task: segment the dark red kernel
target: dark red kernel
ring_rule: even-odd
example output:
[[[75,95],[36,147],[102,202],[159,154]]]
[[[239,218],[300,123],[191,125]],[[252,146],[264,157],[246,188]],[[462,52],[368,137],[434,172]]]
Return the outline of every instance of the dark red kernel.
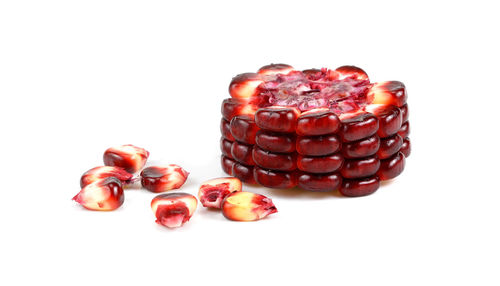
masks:
[[[384,159],[388,158],[399,151],[402,146],[403,142],[403,139],[397,134],[393,134],[395,135],[382,139],[381,138],[381,142],[379,150],[377,151],[377,155],[380,159]]]
[[[350,159],[345,161],[340,171],[344,178],[358,178],[367,177],[375,174],[380,166],[380,160],[375,156],[365,158],[357,159]]]
[[[343,179],[342,185],[340,189],[340,193],[345,196],[350,197],[354,197],[365,196],[374,193],[380,186],[380,179],[376,176],[371,176],[371,177],[356,179]]]
[[[342,182],[342,178],[339,173],[323,174],[317,174],[301,173],[298,178],[298,186],[303,189],[311,191],[323,192],[332,191],[338,189]]]

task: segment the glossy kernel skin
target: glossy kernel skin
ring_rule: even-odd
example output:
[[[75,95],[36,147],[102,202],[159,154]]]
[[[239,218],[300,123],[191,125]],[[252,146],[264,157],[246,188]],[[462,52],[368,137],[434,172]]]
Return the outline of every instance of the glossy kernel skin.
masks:
[[[260,75],[256,73],[245,73],[237,75],[233,78],[229,86],[229,92],[232,98],[250,98],[255,96],[258,92],[257,88],[263,81]]]
[[[398,132],[399,135],[403,138],[405,138],[409,136],[410,132],[410,122],[408,121],[403,124],[402,124],[401,128]]]
[[[341,186],[340,190],[339,190],[342,195],[348,197],[357,197],[369,195],[375,192],[380,186],[380,179],[376,176],[371,176],[371,177],[356,179],[344,179]]]
[[[342,127],[340,132],[343,142],[350,142],[359,140],[370,136],[376,133],[379,127],[377,117],[372,114],[368,113],[361,113],[350,117],[343,117],[346,119],[342,119]]]
[[[88,210],[103,211],[111,211],[120,207],[124,201],[124,194],[121,182],[120,180],[114,177],[108,177],[93,182],[83,187],[77,195],[72,199]]]
[[[109,148],[104,152],[103,157],[104,164],[107,166],[113,166],[120,167],[124,169],[128,172],[132,174],[136,173],[143,168],[149,156],[149,152],[143,148],[137,147],[133,145],[128,144]]]
[[[377,176],[383,181],[392,179],[396,177],[402,173],[404,169],[405,165],[405,156],[400,151],[389,158],[387,159],[381,160],[380,165],[380,167],[377,172]]]
[[[222,155],[221,156],[221,165],[222,169],[225,173],[229,175],[233,175],[233,171],[232,173],[233,166],[236,162],[232,159],[226,156]]]
[[[173,193],[161,194],[155,197],[151,202],[151,208],[158,224],[170,228],[175,228],[180,227],[190,220],[197,207],[197,199],[191,194],[177,192],[179,193]]]
[[[253,159],[255,164],[263,168],[274,170],[287,171],[291,171],[296,169],[296,163],[297,159],[295,154],[288,154],[284,153],[284,154],[270,152],[264,150],[259,147],[255,147],[253,150]]]
[[[339,79],[343,79],[349,77],[353,77],[360,80],[369,80],[369,78],[366,72],[360,68],[355,66],[349,65],[339,67],[335,70],[339,75]]]
[[[292,188],[297,186],[297,177],[296,173],[292,172],[287,172],[267,170],[256,166],[254,169],[254,177],[257,183],[263,186],[271,188],[283,188],[281,189]]]
[[[269,108],[259,108],[255,114],[255,122],[259,128],[271,131],[278,132],[291,133],[295,132],[299,112],[296,108],[292,108],[282,107],[274,108],[269,107]]]
[[[298,186],[303,189],[311,191],[320,192],[325,192],[337,190],[341,184],[342,179],[341,175],[337,173],[323,174],[319,174],[301,173],[298,178]]]
[[[376,154],[380,147],[381,141],[377,134],[371,136],[357,141],[351,142],[344,142],[342,145],[342,154],[346,159],[360,158],[367,157]]]
[[[336,153],[331,155],[318,157],[309,156],[305,156],[299,155],[297,158],[297,167],[302,171],[312,173],[330,173],[336,171],[343,165],[344,159],[340,154]]]
[[[358,178],[367,177],[375,174],[379,169],[381,163],[379,159],[375,156],[365,158],[357,159],[350,159],[345,161],[340,171],[343,177],[349,179],[354,178]]]
[[[401,127],[402,123],[402,114],[399,108],[393,105],[384,105],[380,104],[380,105],[373,104],[366,107],[365,109],[368,110],[376,116],[377,116],[379,123],[379,127],[376,133],[382,138],[388,137],[394,134],[396,134]]]
[[[229,158],[233,159],[233,157],[231,153],[232,145],[233,147],[233,142],[228,140],[223,137],[222,137],[220,141],[220,145],[221,153],[225,156],[229,157]]]
[[[235,221],[256,221],[264,218],[271,214],[276,213],[277,209],[273,203],[272,200],[262,195],[248,192],[240,191],[242,192],[234,192],[226,196],[222,204],[222,213],[227,219]]]
[[[252,156],[253,150],[254,149],[253,145],[249,145],[241,143],[240,143],[236,141],[232,145],[231,150],[232,158],[238,162],[251,166],[255,165],[255,163]]]
[[[230,141],[235,141],[234,137],[233,137],[231,132],[230,121],[227,120],[223,118],[221,120],[220,127],[221,135],[226,139]]]
[[[255,123],[252,116],[246,115],[239,115],[232,118],[230,124],[232,136],[238,141],[246,144],[255,145],[255,139],[256,133],[260,130]]]
[[[163,192],[171,190],[180,188],[184,184],[188,177],[189,173],[181,167],[174,164],[163,166],[153,166],[145,168],[140,174],[141,178],[141,183],[143,187],[149,191],[156,193]]]
[[[261,130],[259,130],[256,135],[256,145],[263,149],[271,152],[284,153],[293,153],[296,149],[296,141],[295,136],[287,134],[282,133],[278,133]]]
[[[228,98],[223,100],[221,108],[221,112],[224,120],[231,122],[232,118],[238,115],[253,115],[257,109],[257,108],[251,101],[247,99]]]
[[[82,176],[80,180],[80,187],[82,188],[96,181],[104,179],[108,177],[114,177],[120,180],[123,186],[131,182],[133,175],[125,171],[123,168],[110,166],[100,166],[91,169],[85,172]]]
[[[395,135],[385,138],[381,139],[381,142],[379,150],[377,151],[377,155],[380,159],[384,159],[388,158],[398,152],[402,146],[403,142],[403,140],[399,134],[393,134]]]
[[[411,145],[410,138],[407,137],[403,139],[403,143],[400,149],[400,153],[401,151],[404,155],[406,159],[407,158],[410,156],[411,152]]]
[[[396,81],[385,81],[376,83],[372,86],[367,96],[372,104],[390,104],[399,107],[403,106],[407,100],[407,95],[405,86],[402,82]]]
[[[409,111],[408,104],[404,104],[404,105],[400,107],[400,108],[402,115],[402,123],[406,123],[404,122],[408,121],[409,117]]]
[[[326,134],[336,133],[340,129],[341,123],[339,118],[331,111],[323,109],[317,109],[302,113],[298,119],[297,124],[296,131],[297,135],[306,136],[325,135]]]
[[[252,166],[248,166],[237,162],[236,161],[232,167],[232,172],[233,176],[248,184],[256,184],[256,182],[254,178],[254,167]]]
[[[301,136],[297,137],[296,145],[296,149],[298,153],[302,155],[313,156],[321,156],[330,154],[334,153],[340,149],[341,145],[341,141],[337,135],[332,134],[330,135],[311,136],[305,137]]]

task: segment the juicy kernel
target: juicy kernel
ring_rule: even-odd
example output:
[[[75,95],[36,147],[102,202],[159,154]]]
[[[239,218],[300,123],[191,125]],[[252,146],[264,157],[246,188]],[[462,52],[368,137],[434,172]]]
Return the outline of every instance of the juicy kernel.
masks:
[[[375,192],[380,186],[380,179],[376,176],[367,177],[358,179],[344,179],[341,186],[339,190],[342,195],[348,197],[356,197],[369,195]]]
[[[105,166],[115,166],[124,168],[128,172],[133,174],[137,172],[143,168],[149,156],[149,152],[145,149],[128,144],[129,145],[123,145],[121,146],[108,148],[104,153],[103,158]]]
[[[297,180],[297,176],[296,172],[288,172],[271,170],[262,168],[255,166],[253,171],[254,173],[254,178],[257,183],[263,186],[271,188],[282,188],[280,189],[291,188],[296,187],[298,183]]]
[[[233,192],[241,191],[242,187],[242,182],[238,178],[232,177],[226,177],[224,178],[219,178],[210,180],[205,182],[200,186],[198,194],[198,198],[204,207],[207,207],[220,209],[222,205],[222,202],[226,196]]]
[[[341,131],[341,136],[344,142],[350,142],[359,140],[370,136],[376,133],[379,128],[378,118],[372,114],[368,113],[360,112],[349,114],[341,114],[340,118],[343,124]]]
[[[236,162],[232,165],[231,172],[232,176],[236,177],[242,181],[248,184],[256,184],[256,182],[254,176],[254,166],[249,166]]]
[[[399,108],[393,105],[381,104],[370,104],[365,107],[365,110],[377,116],[379,123],[379,128],[377,134],[382,138],[388,137],[398,132],[401,127],[403,118],[403,114]]]
[[[323,135],[337,132],[341,124],[339,118],[331,111],[327,108],[317,108],[302,113],[299,117],[297,121],[296,133],[299,135]]]
[[[81,188],[82,188],[96,181],[109,177],[114,177],[120,180],[123,185],[130,183],[133,175],[127,172],[123,168],[119,167],[107,166],[100,166],[91,169],[85,172],[82,176],[80,180],[80,184]]]
[[[188,177],[189,173],[181,167],[175,164],[171,164],[163,167],[158,166],[154,166],[146,168],[140,173],[142,186],[148,190],[157,193],[180,188],[184,184]]]
[[[270,106],[270,107],[258,109],[255,115],[255,122],[259,128],[271,131],[280,132],[295,132],[297,122],[300,112],[297,108],[291,107],[274,106]]]
[[[222,169],[225,173],[229,175],[233,175],[233,170],[232,172],[233,166],[234,164],[235,166],[235,161],[227,156],[221,155],[221,165]]]
[[[77,195],[72,199],[87,209],[101,211],[109,211],[114,210],[121,206],[124,201],[124,194],[120,180],[114,177],[108,177],[94,182],[83,187]]]
[[[388,81],[376,83],[372,86],[367,95],[369,101],[373,104],[391,104],[400,107],[405,104],[407,99],[407,95],[405,86],[402,82],[396,81]]]
[[[155,197],[151,202],[151,207],[156,219],[156,223],[169,228],[174,228],[179,227],[186,223],[191,218],[197,207],[197,199],[192,195],[185,193],[170,193],[166,194],[162,194]]]
[[[355,66],[341,66],[335,70],[339,75],[339,79],[341,80],[347,78],[353,78],[359,80],[369,80],[368,76],[366,72],[360,68]]]
[[[232,80],[229,87],[229,92],[232,98],[250,98],[257,95],[257,88],[263,81],[260,75],[255,73],[246,73],[235,76]]]
[[[222,204],[223,215],[228,219],[236,221],[254,221],[262,219],[273,213],[277,213],[277,210],[271,199],[268,198],[262,195],[249,192],[240,191],[232,193],[225,198]]]

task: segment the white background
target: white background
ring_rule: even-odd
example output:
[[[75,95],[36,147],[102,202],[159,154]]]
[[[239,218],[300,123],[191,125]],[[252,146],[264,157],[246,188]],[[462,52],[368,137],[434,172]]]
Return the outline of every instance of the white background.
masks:
[[[5,285],[192,285],[499,285],[499,161],[498,145],[499,65],[499,11],[491,1],[322,1],[224,1],[16,1],[0,1],[0,124],[1,128],[0,267],[0,284]],[[254,224],[227,221],[220,213],[199,208],[186,226],[172,231],[156,225],[149,204],[154,194],[139,189],[127,191],[124,205],[117,212],[88,212],[70,200],[79,190],[79,179],[83,171],[102,164],[102,152],[110,146],[131,143],[151,151],[149,165],[175,163],[192,172],[182,191],[194,194],[202,181],[223,175],[219,163],[219,126],[221,101],[228,96],[227,88],[232,75],[255,70],[270,62],[284,62],[301,69],[352,64],[365,68],[373,81],[402,80],[409,91],[412,150],[405,173],[373,195],[355,199],[292,190],[282,191],[244,187],[271,197],[280,212]]]

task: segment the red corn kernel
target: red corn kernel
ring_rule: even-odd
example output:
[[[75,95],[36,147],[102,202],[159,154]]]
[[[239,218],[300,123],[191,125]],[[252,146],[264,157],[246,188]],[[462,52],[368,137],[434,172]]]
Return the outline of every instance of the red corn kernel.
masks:
[[[387,81],[385,82],[375,83],[370,89],[367,96],[368,98],[368,102],[371,102],[373,104],[391,104],[400,107],[406,103],[407,97],[405,85],[401,82],[397,81]]]
[[[377,104],[371,104],[367,106],[366,105],[365,110],[377,116],[379,123],[379,128],[377,134],[382,138],[388,137],[394,134],[396,134],[401,127],[402,121],[402,114],[399,108],[393,105]]]
[[[297,186],[298,182],[297,181],[297,176],[295,172],[288,172],[268,170],[255,166],[254,169],[254,177],[256,182],[266,187],[273,188],[291,188]]]
[[[124,194],[120,180],[114,177],[109,177],[96,181],[83,187],[77,195],[72,199],[87,209],[91,210],[106,211],[115,210],[123,204],[124,200]]]
[[[184,184],[188,177],[189,173],[179,166],[174,164],[171,164],[163,167],[155,166],[146,168],[140,173],[142,186],[148,190],[157,193],[180,188]]]
[[[337,153],[332,155],[315,157],[316,156],[305,156],[299,155],[297,158],[297,166],[300,170],[311,173],[328,173],[333,172],[337,170],[343,165],[344,159],[340,154]]]
[[[235,139],[240,142],[253,145],[255,142],[256,133],[260,130],[255,123],[252,115],[239,115],[232,118],[230,125],[232,134]]]
[[[226,98],[228,99],[224,99],[221,107],[221,111],[222,115],[225,120],[230,121],[234,116],[241,115],[252,115],[256,112],[257,108],[253,101],[246,99],[230,98]]]
[[[253,150],[253,159],[255,163],[259,166],[263,168],[275,170],[287,171],[291,171],[296,169],[296,154],[292,153],[291,154],[283,153],[284,154],[266,151],[256,146]]]
[[[105,152],[103,156],[104,164],[107,166],[114,166],[124,168],[128,172],[133,174],[137,172],[143,168],[149,156],[149,152],[145,149],[128,144],[129,145],[123,145],[121,146],[108,148]]]
[[[409,136],[410,132],[410,122],[408,121],[404,123],[403,123],[398,133],[402,138],[405,138]]]
[[[347,142],[343,143],[342,148],[342,153],[344,157],[349,159],[352,158],[360,158],[370,156],[375,154],[379,150],[380,144],[380,140],[379,136],[375,134],[371,136],[357,141],[351,142]]]
[[[341,123],[337,115],[331,111],[327,108],[317,108],[302,113],[299,117],[297,123],[296,131],[298,135],[323,135],[333,133],[335,133],[339,130]]]
[[[258,71],[258,74],[265,75],[287,74],[294,70],[295,69],[291,66],[286,64],[272,64],[261,67]]]
[[[256,135],[256,145],[265,150],[273,152],[282,153],[290,153],[295,151],[296,145],[295,136],[288,134],[271,132],[262,130],[259,130]]]
[[[264,82],[260,74],[254,73],[243,73],[245,74],[240,74],[233,78],[229,86],[229,92],[232,98],[250,98],[258,94],[257,88],[260,84]]]
[[[223,118],[222,117],[220,125],[220,129],[222,136],[226,139],[230,141],[234,141],[235,140],[231,133],[230,125],[230,121],[227,120]]]
[[[255,122],[259,128],[271,131],[280,132],[291,133],[295,132],[297,121],[298,116],[300,115],[300,111],[296,108],[292,107],[273,106],[264,108],[259,108],[255,114]]]
[[[223,155],[228,157],[229,158],[233,159],[231,152],[231,147],[232,149],[233,142],[228,140],[223,137],[221,137],[220,144],[220,148]]]
[[[133,175],[125,171],[123,168],[110,166],[100,166],[91,169],[87,171],[83,174],[81,178],[80,183],[81,188],[82,188],[96,181],[109,177],[114,177],[120,180],[123,185],[130,183]]]
[[[402,123],[406,122],[407,120],[408,122],[409,116],[409,111],[408,104],[404,104],[404,105],[400,107],[400,108],[402,115]]]
[[[357,113],[343,114],[340,117],[343,124],[340,132],[343,142],[356,141],[370,136],[376,133],[379,126],[377,117],[372,114],[363,112],[355,112]]]
[[[371,176],[375,174],[379,170],[380,164],[380,160],[375,156],[371,156],[373,157],[369,157],[357,159],[353,159],[345,160],[340,172],[344,178],[359,178]]]
[[[335,70],[339,75],[338,79],[341,80],[348,78],[352,78],[358,80],[364,80],[368,81],[369,80],[368,76],[366,72],[360,68],[355,66],[341,66]]]
[[[364,196],[374,193],[380,186],[380,180],[376,175],[371,177],[356,179],[344,179],[340,189],[340,193],[345,196],[351,197],[355,197]]]
[[[404,169],[405,165],[405,156],[400,151],[389,158],[380,161],[380,167],[378,171],[377,172],[377,176],[383,181],[392,179],[396,177],[402,173]]]
[[[233,192],[241,191],[242,187],[242,182],[238,178],[230,177],[220,178],[210,180],[203,183],[199,188],[198,197],[200,201],[204,207],[216,208],[220,209],[223,201],[226,196]]]
[[[156,223],[169,228],[173,228],[180,227],[190,219],[195,211],[197,206],[197,199],[192,195],[185,193],[170,193],[166,194],[162,194],[155,197],[151,202],[151,207],[156,219]]]
[[[409,157],[411,153],[411,149],[410,138],[406,137],[407,138],[404,138],[402,146],[401,144],[400,153],[401,151],[404,155],[406,159],[407,158]]]
[[[233,176],[248,184],[256,184],[256,182],[254,178],[254,168],[253,166],[249,166],[236,162],[232,165],[232,172],[231,172]]]
[[[222,204],[222,208],[223,214],[227,219],[237,221],[254,221],[262,219],[273,213],[277,213],[277,210],[271,199],[268,198],[262,195],[253,193],[240,191],[241,192],[234,192],[228,195],[224,200]]]
[[[223,155],[221,157],[221,166],[224,172],[229,175],[233,175],[232,170],[233,166],[235,163],[236,162],[232,159]]]
[[[298,153],[302,155],[315,156],[322,156],[334,153],[341,148],[341,142],[338,136],[333,134],[331,135],[307,136],[308,137],[298,136],[296,142],[296,149]]]
[[[321,174],[316,174],[302,173],[298,178],[298,186],[303,189],[311,191],[324,192],[337,190],[342,182],[342,178],[339,173]]]
[[[256,164],[255,163],[252,156],[253,145],[249,145],[241,143],[235,141],[232,145],[231,151],[232,157],[235,160],[246,165],[252,166]]]
[[[397,134],[393,134],[395,135],[385,138],[381,139],[380,147],[378,151],[377,150],[377,155],[380,159],[384,159],[388,158],[399,151],[402,146],[403,142],[403,139]]]

